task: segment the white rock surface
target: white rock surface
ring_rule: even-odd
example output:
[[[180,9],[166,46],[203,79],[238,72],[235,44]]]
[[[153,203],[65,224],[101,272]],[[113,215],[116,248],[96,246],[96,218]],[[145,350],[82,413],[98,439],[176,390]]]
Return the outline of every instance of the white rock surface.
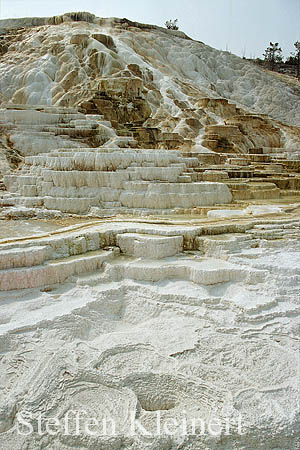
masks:
[[[1,208],[0,218],[56,218],[56,222],[2,222],[0,246],[0,448],[4,450],[68,450],[72,449],[131,450],[297,450],[300,446],[299,367],[300,222],[296,204],[282,205],[251,205],[243,209],[224,209],[233,199],[226,183],[233,165],[246,171],[248,165],[263,167],[278,177],[286,165],[294,171],[290,180],[297,190],[298,129],[267,118],[244,115],[248,112],[265,113],[288,124],[299,125],[300,110],[297,91],[281,79],[237,57],[188,39],[184,34],[116,19],[99,19],[85,12],[51,19],[23,19],[18,25],[36,24],[40,27],[18,30],[0,61],[1,125],[7,134],[5,149],[21,149],[26,162],[20,171],[10,174],[7,161],[0,152],[0,167],[8,191],[0,195]],[[118,136],[111,124],[89,102],[111,98],[108,93],[122,99],[134,97],[142,111]],[[236,134],[244,142],[227,157],[226,171],[220,169],[217,155],[201,145],[206,124],[213,131]],[[183,155],[178,151],[136,147],[141,143],[128,132],[145,134],[143,147],[158,125],[165,140],[157,140],[155,146],[170,148],[175,144],[192,153]],[[113,218],[61,228],[62,213],[89,214]],[[238,114],[240,119],[245,135],[234,125],[224,129],[224,120]],[[208,210],[208,218],[192,216],[187,220],[184,214],[198,207]],[[143,220],[142,214],[177,214],[181,216]],[[66,434],[65,417],[80,414],[79,426],[71,416]],[[281,194],[275,184],[265,182],[265,189]],[[86,101],[89,114],[84,114],[75,107]],[[93,420],[93,434],[86,429],[86,417]],[[259,146],[259,153],[240,154],[252,147]],[[140,128],[143,107],[149,120]],[[119,212],[136,214],[140,218],[116,216]],[[215,434],[210,428],[212,419],[218,422]],[[47,427],[55,428],[55,419],[60,425],[52,434]],[[21,427],[20,417],[29,421],[26,427]],[[111,103],[112,112],[121,112],[120,108]],[[17,22],[7,21],[2,26],[13,26]],[[135,108],[129,100],[127,112]]]
[[[195,84],[202,93],[202,96],[225,97],[248,108],[268,114],[278,119],[299,124],[299,107],[294,99],[296,95],[289,86],[279,79],[248,62],[232,54],[216,50],[199,42],[178,37],[163,30],[116,29],[94,24],[66,22],[60,25],[48,26],[46,36],[44,27],[33,29],[24,40],[14,43],[14,51],[23,54],[23,65],[15,65],[10,54],[0,66],[0,87],[3,97],[16,103],[23,97],[28,105],[42,104],[47,105],[55,104],[55,94],[61,90],[59,84],[63,79],[66,84],[69,78],[73,80],[73,85],[84,85],[88,80],[90,67],[81,65],[81,59],[88,58],[94,50],[102,56],[98,60],[98,70],[102,76],[109,76],[125,68],[129,64],[138,64],[143,68],[153,70],[154,80],[161,93],[164,108],[168,108],[174,117],[179,109],[167,93],[171,91],[176,100],[190,101],[175,78],[183,79]],[[101,32],[113,39],[117,55],[102,43],[93,38],[93,34]],[[156,109],[155,95],[151,96],[149,91],[148,98]],[[84,36],[84,41],[74,41],[74,36]],[[59,52],[53,50],[60,46],[63,51]]]
[[[186,161],[190,158],[182,158],[180,151],[162,150],[132,149],[112,149],[103,147],[94,149],[61,149],[45,154],[25,158],[25,166],[19,175],[5,175],[3,181],[9,191],[20,194],[19,203],[23,203],[27,197],[29,202],[26,206],[31,206],[30,199],[39,198],[46,209],[78,214],[85,214],[93,207],[95,213],[104,214],[109,210],[116,212],[172,212],[177,208],[189,208],[228,203],[232,202],[232,196],[226,184],[213,182],[189,182],[182,183],[181,176],[187,169]],[[196,164],[193,157],[191,164]]]
[[[121,252],[127,255],[151,259],[158,259],[175,255],[183,251],[183,236],[162,237],[145,235],[141,235],[133,233],[125,233],[123,234],[117,235],[117,244],[120,248]]]
[[[209,448],[271,449],[292,450],[298,446],[299,412],[298,394],[299,384],[299,219],[295,217],[270,220],[257,219],[246,224],[203,226],[108,222],[49,232],[46,237],[0,243],[1,275],[14,272],[13,280],[19,281],[18,290],[0,292],[1,315],[0,336],[2,354],[0,375],[2,388],[0,426],[0,446],[5,450],[23,448],[48,449],[86,448],[87,438],[90,448],[120,448],[121,442],[128,442],[133,449],[164,448],[203,450]],[[70,433],[66,436],[62,427],[55,436],[49,436],[43,424],[44,437],[35,431],[27,436],[18,433],[20,413],[27,411],[29,424],[35,425],[40,413],[45,421],[56,416],[62,420],[70,409],[81,411],[83,427],[85,412],[99,421],[95,436],[87,436],[84,431],[75,437],[75,419],[70,419]],[[47,288],[22,290],[25,280],[35,282],[38,269],[56,267],[62,284],[48,285],[59,281],[48,273],[43,282]],[[177,425],[172,433],[158,433],[156,428],[158,413],[162,427],[172,419]],[[220,437],[207,432],[211,417],[221,419]],[[134,418],[148,430],[147,437],[140,429],[132,435],[131,429]],[[115,421],[116,434],[109,425],[104,436],[101,421],[105,418]],[[186,423],[189,434],[182,432],[182,423]],[[193,419],[200,421],[193,433]],[[205,423],[205,431],[202,435],[199,423]],[[225,423],[229,424],[230,432],[226,433]]]
[[[277,215],[283,213],[281,205],[250,205],[245,208],[241,210],[242,209],[223,209],[211,210],[207,212],[207,216],[211,218],[225,218],[245,216],[249,215],[258,216],[268,214],[273,214]]]

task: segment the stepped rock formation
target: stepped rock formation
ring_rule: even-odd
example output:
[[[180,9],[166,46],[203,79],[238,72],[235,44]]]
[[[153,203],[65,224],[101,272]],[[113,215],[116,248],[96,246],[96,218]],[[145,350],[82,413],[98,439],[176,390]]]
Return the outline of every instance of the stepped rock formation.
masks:
[[[140,209],[145,213],[158,213],[179,208],[194,208],[198,206],[213,205],[217,203],[231,203],[232,196],[227,186],[222,183],[205,182],[193,183],[186,166],[192,167],[199,164],[198,159],[194,158],[182,158],[180,152],[159,150],[155,151],[111,148],[89,149],[63,149],[44,155],[25,157],[25,167],[20,175],[8,175],[4,177],[4,182],[11,192],[16,191],[21,193],[21,198],[16,197],[8,201],[20,202],[29,207],[44,206],[45,209],[80,214],[88,212],[92,208],[97,208],[99,214],[103,214],[120,212],[127,213],[138,213]]]
[[[227,52],[220,52],[189,38],[183,33],[119,19],[101,19],[87,13],[72,13],[48,19],[18,19],[2,22],[2,55],[0,63],[0,76],[2,144],[0,173],[7,175],[24,157],[61,149],[95,148],[99,147],[145,149],[178,149],[188,157],[198,157],[199,163],[189,175],[193,181],[227,182],[234,199],[274,198],[287,193],[292,195],[299,190],[299,167],[300,135],[298,126],[300,122],[299,84],[286,81]],[[17,203],[9,197],[1,205]],[[221,197],[215,203],[225,203]],[[28,165],[23,168],[27,176]],[[242,178],[246,185],[235,178]]]
[[[0,20],[0,337],[1,349],[0,448],[4,450],[68,450],[72,449],[181,450],[294,450],[300,448],[299,366],[300,218],[300,83],[269,72],[226,52],[220,52],[179,32],[117,18],[104,19],[85,12],[50,17]]]

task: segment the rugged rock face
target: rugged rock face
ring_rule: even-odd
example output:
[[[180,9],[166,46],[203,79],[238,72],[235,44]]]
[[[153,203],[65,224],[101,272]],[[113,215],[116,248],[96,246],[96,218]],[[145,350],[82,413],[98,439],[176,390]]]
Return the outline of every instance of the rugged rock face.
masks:
[[[0,272],[0,342],[1,346],[0,449],[65,450],[73,449],[134,450],[222,450],[227,449],[294,450],[299,448],[299,258],[300,126],[299,85],[289,83],[226,52],[220,52],[192,40],[183,33],[121,19],[102,19],[83,11],[50,18],[3,20],[0,50]]]
[[[299,87],[286,84],[277,77],[233,55],[215,50],[199,42],[192,41],[182,34],[115,19],[107,20],[98,19],[83,13],[71,13],[60,18],[45,20],[48,25],[20,29],[6,38],[5,53],[0,64],[0,91],[4,102],[33,105],[37,104],[63,106],[82,105],[89,112],[95,108],[108,119],[120,123],[144,122],[151,114],[152,126],[156,126],[163,132],[175,132],[187,139],[200,143],[207,125],[225,124],[223,120],[246,113],[267,114],[275,120],[281,120],[289,124],[299,124]],[[256,140],[252,129],[243,130],[247,145],[260,146],[274,146],[269,134],[267,120],[261,119],[259,138]],[[280,145],[285,145],[288,136],[281,136]],[[236,146],[245,151],[245,143]],[[272,126],[282,128],[275,121]],[[116,108],[121,108],[117,115]]]
[[[180,33],[119,19],[100,19],[88,13],[71,13],[48,19],[4,21],[3,50],[0,62],[0,93],[3,107],[0,113],[3,147],[1,154],[1,175],[6,174],[27,156],[64,148],[96,148],[102,145],[112,148],[130,147],[137,149],[177,149],[185,153],[187,157],[198,157],[198,167],[188,168],[192,181],[208,181],[227,182],[235,200],[241,199],[280,196],[280,190],[298,190],[298,163],[300,143],[298,87],[282,81],[278,77],[225,52],[219,52]],[[235,178],[262,183],[259,188],[238,182]],[[279,178],[273,179],[274,174],[280,174]]]
[[[80,105],[87,113],[96,111],[101,114],[115,126],[119,130],[124,124],[130,123],[132,124],[145,122],[151,115],[151,109],[149,104],[142,96],[142,92],[143,84],[141,78],[133,77],[128,73],[122,74],[128,76],[118,76],[100,79],[98,87],[98,92],[89,100],[82,102]]]

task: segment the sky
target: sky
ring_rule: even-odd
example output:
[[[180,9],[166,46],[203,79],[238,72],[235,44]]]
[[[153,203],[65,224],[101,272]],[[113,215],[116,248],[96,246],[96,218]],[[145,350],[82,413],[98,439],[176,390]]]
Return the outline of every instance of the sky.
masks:
[[[73,11],[88,11],[100,17],[125,17],[131,20],[163,26],[167,19],[178,19],[179,29],[185,32],[190,37],[220,50],[227,50],[240,56],[253,57],[261,57],[269,42],[278,42],[286,58],[294,49],[294,41],[300,41],[300,0],[150,0],[86,0],[82,1],[76,0],[0,0],[0,18],[33,17],[51,16]]]

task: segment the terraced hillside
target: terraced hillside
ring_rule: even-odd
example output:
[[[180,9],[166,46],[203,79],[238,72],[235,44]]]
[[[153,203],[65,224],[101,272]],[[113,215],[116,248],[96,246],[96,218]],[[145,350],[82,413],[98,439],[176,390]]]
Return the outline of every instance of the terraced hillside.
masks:
[[[101,450],[295,450],[300,448],[299,368],[300,310],[300,119],[299,84],[273,74],[227,52],[220,52],[179,32],[117,18],[103,19],[88,13],[70,13],[59,17],[0,20],[0,367],[0,448],[4,450]]]

